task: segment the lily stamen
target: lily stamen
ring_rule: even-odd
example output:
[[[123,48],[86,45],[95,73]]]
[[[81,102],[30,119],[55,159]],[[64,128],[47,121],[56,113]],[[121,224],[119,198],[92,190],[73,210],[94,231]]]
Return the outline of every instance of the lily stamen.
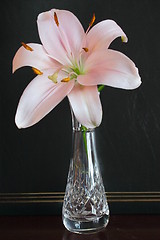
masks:
[[[86,35],[90,29],[93,25],[95,21],[95,14],[94,12],[91,20],[89,24],[89,26],[86,32]]]
[[[73,78],[77,78],[78,76],[79,75],[75,72],[70,72],[69,75],[71,81]]]
[[[23,42],[21,42],[22,46],[27,50],[32,51],[34,50],[28,45]]]
[[[38,75],[42,75],[44,73],[39,70],[39,69],[32,67],[33,72]]]
[[[59,22],[58,17],[56,12],[54,12],[54,20],[58,28],[59,32],[61,36],[62,42],[64,46],[65,47],[67,52],[71,52],[70,47],[68,42],[68,38],[67,40],[66,36],[61,28],[59,28]]]
[[[89,27],[93,27],[92,26],[95,21],[95,14],[94,12],[91,20],[91,21],[89,25]]]
[[[62,78],[61,82],[69,82],[70,81],[70,77],[67,77],[63,79]]]
[[[56,12],[54,12],[54,20],[57,26],[58,27],[59,27],[59,23],[58,18]]]
[[[86,47],[82,48],[85,52],[88,52],[90,50]]]

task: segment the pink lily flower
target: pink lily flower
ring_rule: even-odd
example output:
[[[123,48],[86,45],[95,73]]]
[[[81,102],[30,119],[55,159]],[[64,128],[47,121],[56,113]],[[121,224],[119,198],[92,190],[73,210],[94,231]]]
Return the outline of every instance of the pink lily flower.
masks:
[[[42,44],[30,43],[27,44],[23,43],[16,53],[13,60],[13,73],[19,68],[26,66],[31,66],[37,75],[29,84],[23,93],[20,99],[16,114],[15,121],[18,128],[25,128],[31,126],[39,121],[67,96],[77,119],[82,125],[88,128],[94,128],[100,125],[102,118],[102,108],[97,86],[101,84],[124,89],[136,89],[141,83],[140,77],[137,69],[134,63],[126,56],[120,52],[109,49],[110,44],[116,37],[121,37],[124,42],[127,42],[127,37],[120,27],[113,20],[104,20],[92,27],[96,16],[94,14],[86,33],[81,24],[74,14],[69,11],[53,9],[39,14],[37,21],[39,34]]]

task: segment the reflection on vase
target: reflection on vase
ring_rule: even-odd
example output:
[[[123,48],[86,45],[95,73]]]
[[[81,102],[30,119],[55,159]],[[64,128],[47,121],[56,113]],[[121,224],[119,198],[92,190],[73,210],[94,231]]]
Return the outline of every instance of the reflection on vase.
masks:
[[[79,233],[89,233],[96,232],[103,229],[107,225],[109,218],[109,211],[103,183],[98,164],[98,162],[95,141],[95,130],[91,129],[84,130],[81,125],[77,121],[72,112],[73,132],[73,148],[69,171],[68,178],[64,200],[62,216],[63,216],[63,222],[65,226],[69,231]]]
[[[84,235],[80,234],[77,235],[77,234],[69,232],[70,231],[65,230],[65,232],[63,234],[62,240],[103,240],[101,239],[107,240],[107,239],[109,240],[108,235],[106,231],[102,231],[97,233]]]

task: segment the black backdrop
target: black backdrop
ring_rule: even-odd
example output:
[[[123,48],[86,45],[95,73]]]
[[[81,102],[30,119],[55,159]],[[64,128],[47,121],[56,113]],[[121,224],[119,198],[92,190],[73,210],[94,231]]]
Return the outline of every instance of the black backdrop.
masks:
[[[160,213],[160,150],[159,146],[160,140],[160,51],[159,43],[160,27],[159,1],[154,0],[83,0],[79,1],[67,0],[5,0],[0,7],[1,28],[0,47],[0,68],[1,78],[0,111],[1,115],[0,122],[0,214],[59,214],[68,171],[71,148],[71,117],[67,98],[62,102],[49,114],[37,124],[31,128],[19,130],[15,127],[14,119],[16,108],[20,97],[24,89],[35,75],[29,67],[18,70],[13,76],[10,71],[13,57],[22,42],[40,42],[37,31],[36,20],[38,14],[53,8],[66,9],[72,11],[80,20],[86,30],[94,11],[96,15],[96,23],[105,19],[113,19],[119,24],[127,35],[130,41],[126,44],[122,44],[119,38],[112,43],[111,48],[119,50],[131,58],[138,66],[143,83],[140,88],[133,91],[128,91],[107,87],[103,90],[101,97],[103,108],[103,120],[101,126],[96,130],[99,156],[103,178],[109,201],[111,213]]]

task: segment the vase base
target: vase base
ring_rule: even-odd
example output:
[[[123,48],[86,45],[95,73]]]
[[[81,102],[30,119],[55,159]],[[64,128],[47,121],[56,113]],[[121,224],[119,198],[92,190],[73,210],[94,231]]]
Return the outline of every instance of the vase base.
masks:
[[[106,215],[106,214],[99,218],[98,217],[95,219],[90,221],[74,220],[68,219],[70,218],[63,217],[63,223],[67,230],[69,230],[71,232],[81,234],[90,234],[95,233],[104,229],[107,225],[109,221],[109,215]]]

